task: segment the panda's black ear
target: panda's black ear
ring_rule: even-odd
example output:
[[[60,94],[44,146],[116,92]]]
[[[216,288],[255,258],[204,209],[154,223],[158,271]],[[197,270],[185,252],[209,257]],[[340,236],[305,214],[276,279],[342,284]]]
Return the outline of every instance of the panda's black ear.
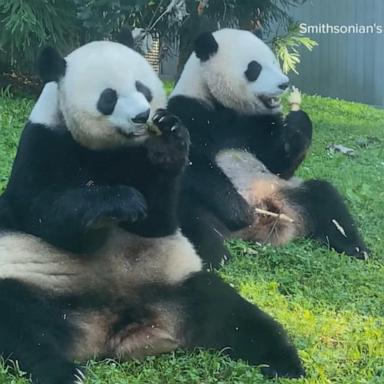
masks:
[[[45,47],[42,51],[39,56],[37,66],[39,75],[42,81],[45,83],[53,81],[57,82],[59,79],[65,75],[66,67],[66,63],[65,59],[61,56],[55,48],[49,47]]]
[[[116,40],[117,42],[126,46],[133,49],[134,47],[134,39],[131,30],[127,27],[123,27],[125,28],[122,28],[116,37]]]
[[[197,57],[202,61],[206,61],[211,57],[217,53],[219,47],[212,33],[203,33],[196,39],[195,44],[195,52]]]

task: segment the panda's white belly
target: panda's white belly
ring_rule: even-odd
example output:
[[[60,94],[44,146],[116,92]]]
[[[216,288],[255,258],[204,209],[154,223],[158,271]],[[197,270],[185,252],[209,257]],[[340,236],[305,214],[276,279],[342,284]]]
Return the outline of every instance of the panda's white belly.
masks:
[[[13,278],[56,293],[83,291],[95,287],[109,289],[119,289],[132,288],[149,283],[177,283],[185,279],[190,274],[201,270],[202,266],[201,260],[188,240],[179,232],[163,238],[145,238],[134,235],[115,227],[111,232],[107,241],[98,251],[89,255],[76,255],[56,248],[33,236],[19,233],[0,233],[0,279]]]
[[[289,183],[281,179],[269,171],[262,162],[257,159],[253,154],[243,150],[231,149],[227,149],[219,152],[216,156],[216,163],[224,173],[231,181],[237,190],[249,204],[255,204],[255,193],[257,194],[259,199],[261,199],[265,196],[270,196]]]
[[[110,268],[113,273],[119,275],[123,279],[129,279],[130,284],[137,285],[150,282],[156,282],[177,283],[183,280],[191,273],[200,271],[202,267],[202,262],[189,240],[178,231],[174,234],[169,236],[158,238],[146,238],[131,234],[121,229],[116,228],[112,232],[107,242],[101,249],[96,252],[95,257],[101,259],[106,268]]]
[[[50,246],[36,237],[19,233],[2,233],[0,236],[0,279],[5,279],[10,278],[15,279],[44,288],[48,286],[55,290],[61,290],[71,285],[77,285],[82,275],[85,278],[86,271],[83,265],[76,258],[71,258],[69,254]]]
[[[255,222],[248,227],[234,233],[233,237],[251,241],[266,242],[277,245],[284,244],[290,241],[304,232],[304,216],[301,208],[287,198],[284,192],[290,189],[295,189],[301,186],[301,180],[294,178],[287,180],[282,179],[272,173],[265,167],[263,163],[250,153],[242,150],[228,149],[218,153],[216,157],[216,163],[224,173],[231,181],[238,192],[248,203],[251,207],[255,209]],[[286,221],[279,218],[283,215],[290,220]]]

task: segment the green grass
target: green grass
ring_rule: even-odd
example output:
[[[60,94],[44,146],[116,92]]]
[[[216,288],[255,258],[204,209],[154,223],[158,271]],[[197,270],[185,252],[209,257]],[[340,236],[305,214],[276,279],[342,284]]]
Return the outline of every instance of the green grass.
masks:
[[[304,98],[303,108],[310,114],[315,124],[314,143],[310,154],[298,173],[305,178],[325,178],[332,181],[346,197],[351,208],[373,253],[368,262],[357,261],[321,247],[307,240],[301,240],[281,248],[265,246],[258,247],[238,241],[231,242],[234,259],[220,272],[224,278],[239,289],[242,295],[260,306],[284,324],[298,347],[309,377],[296,381],[277,379],[276,383],[321,384],[337,383],[354,384],[375,384],[384,383],[384,140],[384,111],[357,104],[317,97]],[[217,353],[203,352],[188,353],[180,351],[158,357],[151,357],[142,362],[116,363],[112,361],[100,363],[89,363],[87,383],[119,384],[228,383],[268,383],[260,375],[258,369],[239,362],[230,361]],[[0,99],[0,190],[4,188],[15,152],[20,131],[32,106],[32,102],[24,99],[16,99],[3,95]],[[357,155],[354,159],[341,154],[330,154],[325,148],[330,144],[341,144],[356,149]],[[22,378],[12,375],[4,369],[0,371],[0,383],[20,384],[27,382]],[[373,137],[379,140],[367,140],[368,146],[364,148],[357,146],[357,140]]]

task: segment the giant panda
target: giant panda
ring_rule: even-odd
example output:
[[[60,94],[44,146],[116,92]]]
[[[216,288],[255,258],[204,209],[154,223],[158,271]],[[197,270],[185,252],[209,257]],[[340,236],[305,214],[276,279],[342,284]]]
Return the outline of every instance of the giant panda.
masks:
[[[300,100],[292,100],[293,110],[284,118],[281,112],[280,95],[289,87],[289,79],[281,70],[278,62],[270,48],[251,32],[232,29],[223,29],[213,33],[205,33],[197,39],[194,51],[187,62],[179,80],[169,98],[168,109],[179,116],[190,132],[191,140],[190,165],[185,174],[179,211],[183,233],[192,241],[207,264],[216,268],[230,256],[222,241],[233,237],[279,245],[301,236],[312,237],[336,250],[358,258],[367,258],[367,249],[346,206],[338,192],[328,182],[319,180],[302,181],[291,177],[304,158],[312,138],[312,124],[307,114],[298,107]]]
[[[159,108],[166,103],[161,82],[145,59],[128,47],[116,43],[103,41],[90,43],[76,50],[64,58],[53,48],[44,49],[39,60],[40,73],[46,85],[23,131],[7,188],[0,198],[0,357],[19,361],[20,368],[29,373],[36,384],[71,384],[83,382],[84,374],[79,364],[91,358],[136,358],[183,348],[212,348],[255,365],[264,364],[263,372],[267,377],[283,376],[295,378],[305,374],[297,352],[280,325],[268,315],[241,297],[217,276],[202,269],[202,262],[191,244],[179,231],[177,217],[177,201],[180,177],[188,157],[189,138],[187,130],[171,112]]]

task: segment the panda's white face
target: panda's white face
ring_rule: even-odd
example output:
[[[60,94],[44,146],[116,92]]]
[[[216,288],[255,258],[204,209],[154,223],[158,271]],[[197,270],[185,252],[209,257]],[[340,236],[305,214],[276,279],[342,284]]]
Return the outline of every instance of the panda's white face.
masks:
[[[92,149],[106,149],[141,143],[149,136],[145,125],[157,108],[164,107],[166,99],[164,90],[161,82],[148,62],[139,54],[126,46],[116,43],[103,41],[86,44],[74,51],[65,58],[66,63],[65,74],[59,79],[57,90],[58,108],[63,117],[65,124],[75,139],[81,144]],[[41,111],[46,110],[49,106],[44,106]]]
[[[199,52],[193,54],[188,61],[172,96],[182,94],[199,98],[208,103],[213,99],[225,106],[247,115],[258,114],[272,114],[280,112],[281,108],[279,97],[288,86],[289,79],[282,71],[278,62],[270,48],[252,33],[246,31],[231,29],[223,29],[212,34],[207,48],[206,57],[199,57]]]

